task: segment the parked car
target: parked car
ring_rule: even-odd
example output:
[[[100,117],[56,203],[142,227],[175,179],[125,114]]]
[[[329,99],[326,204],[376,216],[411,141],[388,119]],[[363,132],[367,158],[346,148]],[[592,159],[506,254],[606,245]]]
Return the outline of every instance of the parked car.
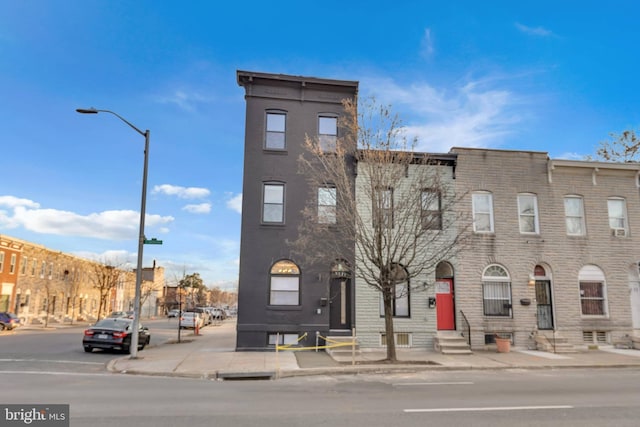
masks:
[[[99,321],[95,324],[84,331],[83,340],[84,352],[92,352],[94,348],[116,350],[120,350],[126,353],[130,353],[133,320],[126,318],[119,317],[115,318],[107,318]],[[142,325],[139,325],[138,334],[138,349],[141,350],[150,342],[151,336],[148,329]]]
[[[196,312],[183,312],[180,318],[180,328],[191,328],[195,329],[196,327],[201,328],[204,324],[203,318],[200,313]]]
[[[0,312],[0,331],[5,330],[12,330],[21,325],[20,320],[15,314],[7,312]]]
[[[180,310],[176,309],[174,309],[168,311],[167,316],[169,318],[175,318],[179,316],[180,314]]]

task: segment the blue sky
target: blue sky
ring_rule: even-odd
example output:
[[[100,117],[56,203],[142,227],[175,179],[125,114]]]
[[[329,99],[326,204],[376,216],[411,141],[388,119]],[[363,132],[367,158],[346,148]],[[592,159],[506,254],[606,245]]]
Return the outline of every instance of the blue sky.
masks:
[[[198,271],[209,285],[233,290],[237,282],[240,233],[244,128],[244,93],[235,80],[236,69],[360,81],[360,96],[374,96],[384,104],[391,104],[424,151],[445,152],[454,146],[546,151],[554,158],[579,158],[594,153],[599,142],[607,139],[610,133],[638,127],[640,120],[638,61],[640,3],[633,1],[485,1],[387,1],[259,2],[76,0],[0,0],[0,233],[82,256],[135,264],[142,176],[144,138],[110,114],[80,115],[74,109],[93,107],[117,112],[143,131],[151,130],[146,235],[163,240],[163,245],[145,245],[144,266],[156,260],[171,280]]]

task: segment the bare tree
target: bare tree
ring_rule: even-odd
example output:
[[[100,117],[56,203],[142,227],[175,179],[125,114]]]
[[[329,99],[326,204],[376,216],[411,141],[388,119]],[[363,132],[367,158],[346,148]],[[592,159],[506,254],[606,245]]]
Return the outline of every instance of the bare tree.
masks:
[[[332,262],[338,253],[353,265],[356,279],[380,292],[383,298],[387,360],[393,362],[397,360],[394,335],[393,308],[394,299],[402,298],[408,291],[412,279],[434,270],[438,262],[452,258],[461,248],[466,230],[462,216],[455,207],[462,197],[456,194],[450,177],[451,169],[444,166],[447,155],[432,155],[414,152],[416,141],[407,138],[400,120],[388,107],[379,105],[374,99],[367,99],[358,107],[355,101],[347,100],[343,102],[345,113],[339,122],[341,136],[327,149],[327,142],[319,139],[305,138],[306,153],[299,159],[300,171],[308,181],[312,192],[308,205],[303,212],[304,219],[293,247],[297,253],[314,261]]]
[[[638,138],[634,130],[624,130],[621,134],[611,133],[610,136],[611,140],[600,142],[600,147],[596,153],[598,157],[606,161],[627,162],[631,162],[638,161],[640,156],[640,138]]]
[[[103,310],[106,312],[108,305],[108,299],[113,290],[115,290],[120,280],[120,276],[122,272],[112,261],[105,261],[103,264],[97,263],[92,265],[93,269],[92,274],[92,278],[93,288],[97,290],[99,294],[99,305],[97,317],[99,320],[103,314]]]

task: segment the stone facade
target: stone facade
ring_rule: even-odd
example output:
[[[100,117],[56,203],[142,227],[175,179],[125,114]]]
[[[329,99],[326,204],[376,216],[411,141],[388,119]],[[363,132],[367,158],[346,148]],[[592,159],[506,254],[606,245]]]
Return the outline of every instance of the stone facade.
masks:
[[[535,334],[543,334],[550,338],[560,335],[576,346],[588,345],[590,340],[611,343],[633,333],[629,292],[631,284],[630,277],[637,282],[640,241],[638,182],[639,165],[595,162],[552,160],[543,152],[513,151],[455,148],[451,151],[457,154],[456,185],[458,190],[469,194],[459,208],[472,213],[472,196],[475,191],[493,195],[493,228],[491,232],[471,232],[468,248],[460,254],[456,267],[456,309],[468,318],[471,329],[472,348],[484,348],[495,333],[511,334],[515,346],[530,347]],[[483,309],[483,274],[490,265],[501,266],[508,274],[511,296],[511,308],[506,316],[488,316]],[[601,271],[604,277],[604,313],[596,315],[585,314],[581,305],[585,294],[580,282],[590,281],[582,277],[590,271]],[[518,195],[534,195],[537,201],[537,232],[520,232]],[[550,282],[552,327],[540,330],[536,286],[545,281]],[[565,198],[574,196],[582,201],[584,207],[582,233],[568,232],[567,217],[565,210]],[[608,201],[613,198],[626,202],[626,230],[616,235],[610,225]],[[597,277],[590,282],[602,280]]]

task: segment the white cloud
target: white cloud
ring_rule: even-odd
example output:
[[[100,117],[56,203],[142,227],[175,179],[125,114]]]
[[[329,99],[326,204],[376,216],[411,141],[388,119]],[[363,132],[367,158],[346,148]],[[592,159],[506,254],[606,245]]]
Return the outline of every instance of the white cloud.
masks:
[[[20,206],[30,208],[38,208],[41,206],[35,202],[28,199],[24,199],[11,196],[0,196],[0,206],[11,208],[15,208]]]
[[[194,90],[181,88],[172,90],[171,92],[165,95],[159,95],[155,97],[156,102],[163,104],[172,104],[177,106],[184,111],[192,112],[196,110],[198,105],[211,102],[212,98],[204,95]]]
[[[434,152],[445,152],[454,146],[477,147],[487,147],[491,145],[499,145],[504,138],[515,131],[514,125],[521,120],[515,107],[519,101],[513,93],[508,90],[491,87],[489,80],[468,82],[449,91],[440,90],[426,83],[415,83],[409,86],[402,86],[391,80],[375,78],[365,82],[362,86],[376,88],[375,95],[382,104],[391,104],[394,111],[404,120],[407,137],[418,137],[418,150]]]
[[[423,37],[421,41],[421,56],[429,58],[434,52],[433,39],[432,41],[431,29],[427,28],[426,27]]]
[[[190,204],[183,207],[182,210],[186,211],[190,213],[199,214],[205,214],[210,212],[211,210],[211,204],[209,203],[203,203],[199,204]]]
[[[192,187],[185,187],[166,184],[154,186],[152,193],[156,194],[157,193],[163,194],[171,196],[176,196],[182,199],[199,199],[207,197],[210,195],[210,191],[206,188]]]
[[[536,36],[542,37],[546,37],[553,36],[553,32],[542,27],[530,27],[519,23],[515,23],[515,27],[520,31],[526,34]]]
[[[232,193],[229,193],[230,198],[227,200],[226,205],[229,209],[236,211],[236,212],[241,214],[242,212],[242,193],[233,196]]]
[[[15,228],[22,227],[27,230],[38,233],[69,236],[77,236],[113,240],[122,240],[129,239],[139,230],[139,213],[131,210],[106,211],[84,215],[78,214],[73,212],[54,209],[39,209],[39,204],[32,202],[15,204],[11,212],[0,211],[0,228]],[[172,222],[174,218],[170,216],[151,215],[147,214],[144,219],[147,227],[153,227]],[[5,196],[2,201],[24,200]]]

